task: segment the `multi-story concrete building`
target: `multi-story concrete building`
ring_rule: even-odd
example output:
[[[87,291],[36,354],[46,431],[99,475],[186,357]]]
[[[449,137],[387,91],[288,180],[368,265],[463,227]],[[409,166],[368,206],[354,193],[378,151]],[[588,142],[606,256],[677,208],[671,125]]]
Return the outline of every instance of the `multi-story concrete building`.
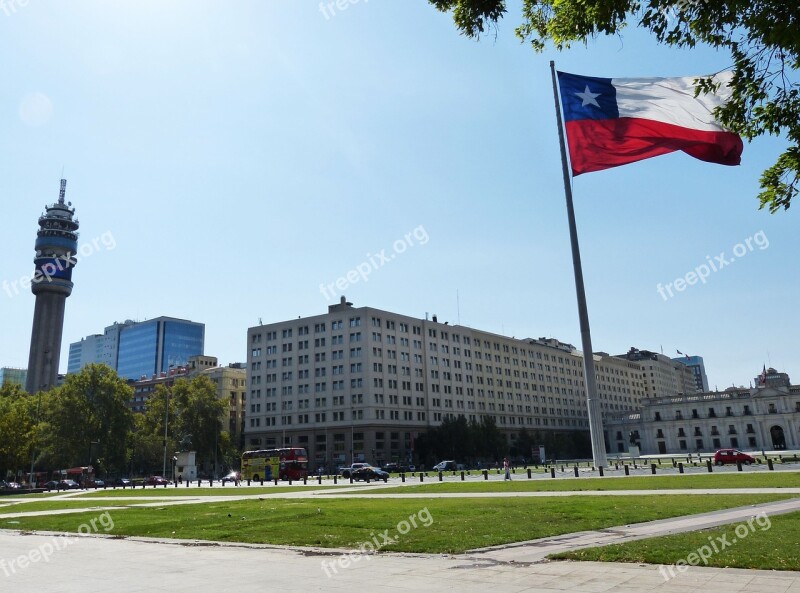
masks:
[[[26,384],[27,374],[27,370],[23,369],[7,367],[2,367],[0,370],[0,387],[8,385],[17,385],[24,388]]]
[[[645,350],[640,350],[632,347],[627,354],[617,355],[618,358],[637,363],[641,368],[641,375],[643,382],[645,397],[649,398],[680,394],[689,394],[698,392],[693,371],[685,365],[674,361],[665,355]]]
[[[208,365],[208,361],[214,357],[193,357],[189,362],[189,378],[198,374],[207,376],[216,385],[218,398],[226,401],[228,405],[222,416],[222,425],[231,436],[232,443],[240,448],[244,448],[244,427],[246,419],[247,386],[247,372],[245,363],[232,363],[227,366]]]
[[[470,421],[491,417],[511,442],[523,428],[532,431],[588,431],[582,356],[573,346],[551,339],[514,339],[470,328],[416,318],[367,307],[355,308],[342,297],[341,303],[329,307],[327,314],[248,328],[248,407],[245,448],[286,445],[307,447],[311,461],[320,465],[367,459],[373,462],[410,459],[416,437],[449,417],[463,416]],[[595,355],[599,390],[604,413],[635,409],[644,393],[640,364],[601,353]]]
[[[779,450],[789,448],[800,448],[800,385],[790,386],[788,375],[769,369],[770,383],[753,388],[729,388],[721,392],[711,392],[689,395],[678,395],[643,399],[640,411],[612,416],[606,423],[606,430],[611,442],[611,452],[627,452],[632,440],[639,444],[642,454],[685,454],[689,452],[708,452],[727,447],[755,450]]]
[[[116,370],[122,378],[135,380],[165,373],[171,367],[186,366],[190,357],[204,354],[204,324],[175,318],[164,316],[141,322],[127,321],[121,324],[116,323],[106,328],[103,335],[92,335],[70,344],[68,373],[77,372],[89,363],[104,363]]]
[[[683,364],[692,370],[694,375],[696,392],[700,393],[709,392],[709,387],[703,357],[699,356],[691,356],[685,355],[678,358],[673,358],[672,360]]]
[[[116,370],[118,363],[120,334],[125,328],[133,326],[137,323],[131,320],[127,320],[122,323],[115,323],[105,328],[104,333],[87,336],[76,342],[71,343],[69,351],[68,374],[79,372],[83,368],[89,364],[98,363],[105,364]]]

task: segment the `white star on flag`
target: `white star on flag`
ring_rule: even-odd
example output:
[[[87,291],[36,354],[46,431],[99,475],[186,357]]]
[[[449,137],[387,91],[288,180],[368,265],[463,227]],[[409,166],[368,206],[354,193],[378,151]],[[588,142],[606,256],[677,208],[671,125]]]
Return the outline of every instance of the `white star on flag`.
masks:
[[[592,105],[600,107],[598,102],[596,101],[596,97],[600,96],[600,93],[592,93],[587,84],[583,93],[575,93],[578,97],[582,99],[582,106]]]

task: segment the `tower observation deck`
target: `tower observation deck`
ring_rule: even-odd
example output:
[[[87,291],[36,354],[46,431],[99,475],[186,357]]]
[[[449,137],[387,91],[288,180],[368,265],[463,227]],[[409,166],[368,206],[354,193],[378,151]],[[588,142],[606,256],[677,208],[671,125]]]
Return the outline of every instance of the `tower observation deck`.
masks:
[[[65,203],[66,179],[61,179],[58,202],[45,207],[45,212],[40,216],[34,258],[35,269],[31,284],[31,289],[36,298],[29,358],[26,390],[31,393],[49,389],[56,385],[59,364],[66,299],[73,290],[72,271],[77,262],[78,234],[79,222],[74,217],[75,212],[70,203]]]

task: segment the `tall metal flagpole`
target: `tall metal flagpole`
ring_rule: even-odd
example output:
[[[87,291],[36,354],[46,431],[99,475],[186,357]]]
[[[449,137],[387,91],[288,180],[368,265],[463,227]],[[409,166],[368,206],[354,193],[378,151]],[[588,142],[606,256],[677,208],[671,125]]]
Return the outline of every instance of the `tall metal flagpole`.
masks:
[[[590,330],[579,247],[573,203],[570,172],[568,165],[557,79],[554,61],[550,61],[562,163],[562,168],[566,199],[576,289],[579,315],[584,364],[584,374],[593,459],[595,467],[607,467],[607,462],[602,418],[601,403],[597,394],[596,380]]]

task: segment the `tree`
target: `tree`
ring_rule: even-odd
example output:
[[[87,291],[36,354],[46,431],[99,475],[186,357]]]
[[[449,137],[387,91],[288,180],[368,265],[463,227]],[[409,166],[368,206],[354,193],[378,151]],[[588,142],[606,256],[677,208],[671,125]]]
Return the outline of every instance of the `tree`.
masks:
[[[44,458],[51,467],[59,468],[88,465],[91,460],[99,473],[122,471],[127,465],[127,442],[133,423],[132,412],[127,408],[134,391],[111,368],[103,364],[90,364],[77,373],[68,375],[64,385],[43,394],[42,409],[43,421],[39,428]]]
[[[180,378],[173,387],[173,395],[178,406],[177,429],[182,438],[191,437],[192,449],[197,452],[198,462],[213,463],[214,455],[219,446],[219,436],[221,431],[219,425],[220,418],[227,407],[227,402],[218,398],[215,384],[206,375],[200,375],[189,381]]]
[[[147,401],[144,414],[137,421],[133,453],[134,464],[138,470],[144,472],[162,466],[164,447],[163,443],[165,414],[165,403],[169,400],[169,410],[167,426],[167,455],[170,460],[174,451],[190,449],[196,451],[198,464],[213,464],[215,451],[224,452],[218,455],[218,461],[226,462],[225,455],[231,455],[229,448],[230,437],[220,430],[220,419],[227,407],[227,402],[218,398],[215,385],[208,377],[200,375],[190,381],[180,378],[171,387],[157,386],[156,391]]]
[[[549,41],[560,51],[577,42],[584,43],[600,35],[620,35],[624,28],[632,24],[650,31],[659,43],[680,48],[690,48],[703,44],[729,53],[733,62],[732,100],[715,114],[723,125],[750,140],[763,135],[785,135],[791,144],[761,176],[760,208],[768,207],[772,213],[789,207],[800,186],[800,83],[796,77],[800,64],[800,5],[793,0],[523,0],[523,22],[515,31],[521,40],[530,42],[536,51],[542,51]],[[462,33],[472,38],[478,38],[503,17],[506,11],[506,0],[428,0],[442,12],[452,11],[455,24]],[[700,92],[713,89],[708,77],[701,80]]]
[[[36,421],[36,403],[33,397],[24,392],[21,387],[11,385],[0,388],[0,479],[5,478],[8,472],[14,473],[21,469],[28,469],[31,458],[31,447],[34,441]]]

